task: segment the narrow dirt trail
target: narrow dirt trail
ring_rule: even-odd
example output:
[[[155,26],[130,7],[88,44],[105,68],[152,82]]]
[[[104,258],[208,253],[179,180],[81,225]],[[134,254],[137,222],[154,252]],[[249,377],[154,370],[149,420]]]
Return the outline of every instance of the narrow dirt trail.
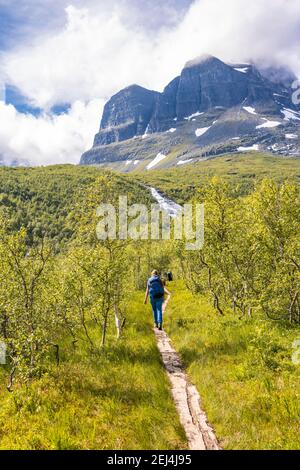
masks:
[[[208,423],[207,418],[204,412],[201,408],[201,402],[199,394],[195,386],[190,383],[183,367],[182,363],[178,354],[171,345],[171,340],[165,332],[154,329],[158,347],[161,354],[164,365],[172,386],[172,394],[179,415],[180,421],[185,431],[187,438],[190,450],[221,450],[220,446],[212,428]]]

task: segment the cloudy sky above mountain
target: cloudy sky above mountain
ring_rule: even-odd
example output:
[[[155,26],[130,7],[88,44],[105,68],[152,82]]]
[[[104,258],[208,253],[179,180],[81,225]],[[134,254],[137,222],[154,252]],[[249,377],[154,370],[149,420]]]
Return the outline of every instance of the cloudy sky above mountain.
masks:
[[[12,99],[9,104],[0,101],[0,160],[22,159],[33,164],[45,164],[63,162],[77,163],[82,152],[91,146],[94,135],[98,127],[104,102],[118,90],[132,83],[136,83],[160,91],[166,83],[178,74],[186,61],[203,53],[210,53],[226,61],[239,62],[252,60],[288,65],[300,77],[300,17],[299,0],[193,0],[110,0],[18,0],[17,4],[8,0],[0,0],[0,68],[2,81],[15,89],[28,106],[41,109],[39,114],[23,114]],[[52,111],[53,106],[68,104],[64,114],[57,115]]]

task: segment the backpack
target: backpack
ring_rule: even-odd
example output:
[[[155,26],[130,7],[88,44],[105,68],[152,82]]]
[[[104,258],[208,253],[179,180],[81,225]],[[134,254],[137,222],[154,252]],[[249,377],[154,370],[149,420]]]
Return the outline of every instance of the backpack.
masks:
[[[154,299],[159,299],[163,298],[164,294],[164,288],[161,280],[159,276],[154,276],[149,279],[148,284],[150,297]]]

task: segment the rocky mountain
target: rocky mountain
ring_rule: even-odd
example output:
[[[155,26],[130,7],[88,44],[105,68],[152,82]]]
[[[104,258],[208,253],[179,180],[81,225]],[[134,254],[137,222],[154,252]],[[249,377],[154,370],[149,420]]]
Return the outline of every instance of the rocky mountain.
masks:
[[[150,91],[137,85],[132,85],[113,96],[105,106],[99,132],[95,138],[95,146],[108,145],[112,143],[130,139],[137,135],[142,135],[144,134],[151,119],[156,100],[159,94],[153,91]]]
[[[262,150],[282,155],[300,155],[300,108],[293,104],[291,83],[297,78],[284,68],[259,68],[253,64],[227,64],[214,57],[206,55],[191,61],[186,64],[180,75],[170,82],[161,94],[136,85],[129,86],[112,97],[105,106],[99,131],[95,137],[93,148],[84,154],[81,159],[81,164],[85,165],[92,164],[103,165],[126,171],[155,168],[192,163],[193,161],[229,152],[239,152],[251,150]]]

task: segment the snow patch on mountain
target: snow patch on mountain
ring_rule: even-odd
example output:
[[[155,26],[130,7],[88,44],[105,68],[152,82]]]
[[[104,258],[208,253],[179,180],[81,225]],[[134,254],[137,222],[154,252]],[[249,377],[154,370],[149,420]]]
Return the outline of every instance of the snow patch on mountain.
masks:
[[[204,112],[197,112],[193,114],[184,118],[184,119],[189,121],[196,117],[200,116],[204,114]]]
[[[254,151],[258,151],[259,149],[259,145],[256,144],[251,147],[242,147],[244,146],[238,147],[237,151],[242,152]]]
[[[177,165],[181,166],[179,165],[184,165],[192,162],[193,160],[194,159],[190,159],[186,160],[180,160],[177,164]]]
[[[266,122],[260,125],[256,126],[256,129],[267,128],[274,128],[280,125],[281,125],[281,123],[277,121],[270,121],[264,118],[263,118]]]
[[[249,113],[255,115],[257,115],[255,108],[248,106],[244,106],[243,109]]]
[[[288,108],[282,108],[284,109],[280,111],[284,114],[285,117],[284,120],[299,120],[300,122],[300,116],[298,112]]]
[[[199,137],[205,134],[211,127],[210,125],[210,127],[200,128],[196,129],[195,134],[198,138]]]
[[[286,139],[290,139],[293,140],[298,138],[298,135],[294,134],[286,134],[285,137]]]
[[[147,137],[149,133],[149,126],[150,128],[149,123],[146,128],[145,132],[142,137],[143,139]]]
[[[249,69],[249,67],[245,67],[243,68],[234,68],[235,70],[241,73],[247,73]]]
[[[163,153],[158,153],[158,155],[147,165],[146,169],[149,170],[155,166],[159,163],[164,159],[166,158],[166,155],[162,154]]]

